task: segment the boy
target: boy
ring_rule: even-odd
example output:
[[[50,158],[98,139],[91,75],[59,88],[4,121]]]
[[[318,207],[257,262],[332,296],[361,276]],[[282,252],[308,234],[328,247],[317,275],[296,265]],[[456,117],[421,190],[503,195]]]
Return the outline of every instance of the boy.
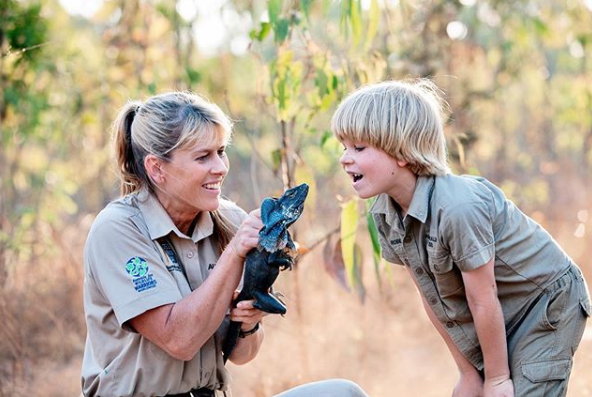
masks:
[[[495,186],[483,178],[453,175],[447,166],[442,117],[442,101],[434,84],[427,80],[421,79],[413,82],[385,82],[365,87],[351,94],[340,104],[331,122],[332,131],[345,147],[340,162],[352,179],[353,187],[361,199],[378,196],[371,210],[379,232],[383,256],[387,261],[406,266],[420,293],[428,316],[446,343],[459,369],[460,377],[452,396],[565,396],[574,353],[580,342],[590,310],[590,297],[581,271],[543,228],[524,214]]]

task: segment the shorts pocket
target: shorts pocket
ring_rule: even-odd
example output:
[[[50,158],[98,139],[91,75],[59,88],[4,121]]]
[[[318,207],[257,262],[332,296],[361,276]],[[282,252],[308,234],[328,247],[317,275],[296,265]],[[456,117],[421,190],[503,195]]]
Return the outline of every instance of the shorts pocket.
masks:
[[[522,371],[524,376],[532,382],[535,383],[566,380],[571,371],[572,361],[571,359],[559,359],[555,360],[551,360],[527,363],[522,364]]]
[[[546,300],[546,307],[542,319],[543,326],[549,330],[556,330],[560,320],[564,317],[566,305],[568,298],[568,292],[567,287],[563,287],[551,292],[547,292],[544,296]]]

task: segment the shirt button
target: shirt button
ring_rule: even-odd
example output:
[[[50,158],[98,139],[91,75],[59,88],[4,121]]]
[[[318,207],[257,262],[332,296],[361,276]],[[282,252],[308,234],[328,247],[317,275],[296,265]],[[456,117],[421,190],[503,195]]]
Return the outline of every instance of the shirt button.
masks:
[[[437,299],[434,297],[430,297],[429,302],[431,303],[429,304],[435,305],[437,303]]]
[[[454,327],[454,323],[452,321],[448,321],[446,324],[447,329],[448,328],[452,328]]]
[[[422,268],[418,267],[419,268],[415,268],[415,273],[419,275],[421,275],[425,272],[424,271]]]
[[[192,257],[193,259],[194,253],[191,251],[190,251],[187,253],[187,257],[191,259]]]

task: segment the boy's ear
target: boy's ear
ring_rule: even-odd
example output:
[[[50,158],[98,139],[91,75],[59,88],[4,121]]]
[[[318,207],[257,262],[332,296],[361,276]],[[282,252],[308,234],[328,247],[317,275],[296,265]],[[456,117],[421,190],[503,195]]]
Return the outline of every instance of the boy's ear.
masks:
[[[407,161],[403,160],[396,160],[397,165],[401,168],[405,168],[409,163]]]
[[[160,183],[164,181],[165,177],[164,172],[162,169],[162,161],[156,156],[152,154],[148,154],[144,160],[144,165],[147,173],[150,179],[155,183]]]

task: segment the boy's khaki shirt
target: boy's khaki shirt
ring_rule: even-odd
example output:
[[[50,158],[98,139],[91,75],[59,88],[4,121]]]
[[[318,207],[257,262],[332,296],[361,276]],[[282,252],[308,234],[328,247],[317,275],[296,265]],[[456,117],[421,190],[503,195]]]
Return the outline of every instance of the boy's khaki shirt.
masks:
[[[544,289],[569,269],[571,260],[568,256],[542,227],[525,215],[494,185],[482,178],[450,175],[443,176],[419,177],[408,213],[402,219],[400,207],[386,194],[379,195],[370,210],[378,228],[383,257],[390,262],[410,267],[426,300],[460,351],[479,369],[483,369],[483,360],[475,328],[466,298],[461,272],[477,268],[495,257],[495,275],[507,333],[518,323],[529,307]]]
[[[176,360],[127,325],[129,320],[151,309],[178,301],[200,286],[215,266],[219,256],[216,239],[213,235],[213,223],[209,212],[201,212],[191,237],[186,236],[178,230],[157,199],[146,191],[124,197],[111,203],[98,215],[90,231],[85,249],[85,264],[84,301],[88,332],[82,371],[82,387],[85,395],[116,396],[150,396],[180,393],[194,388],[227,389],[229,376],[222,361],[220,341],[229,320],[225,321],[217,332],[190,361]],[[232,203],[221,199],[220,212],[237,228],[246,216],[244,211]],[[181,264],[174,264],[165,253],[157,240],[165,236],[172,243]]]

